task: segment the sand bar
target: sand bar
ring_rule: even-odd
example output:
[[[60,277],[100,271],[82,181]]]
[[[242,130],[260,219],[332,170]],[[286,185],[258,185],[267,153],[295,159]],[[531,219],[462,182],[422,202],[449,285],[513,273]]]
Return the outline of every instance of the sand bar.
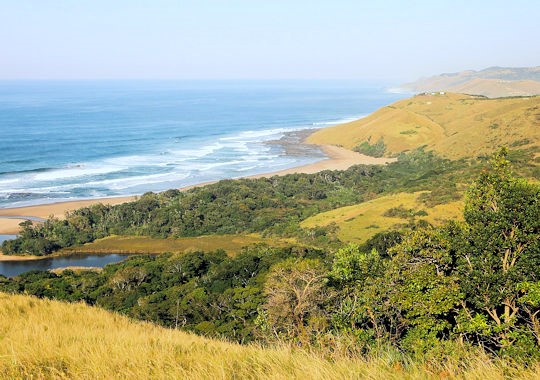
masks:
[[[3,234],[14,235],[18,233],[20,228],[18,224],[24,221],[24,219],[8,219],[0,218],[0,234]]]
[[[16,234],[18,231],[18,224],[25,219],[6,219],[1,217],[25,216],[43,218],[47,218],[53,216],[60,218],[64,217],[65,213],[79,208],[101,203],[104,204],[114,205],[135,200],[137,196],[127,196],[129,197],[107,198],[99,198],[88,200],[71,201],[22,207],[0,209],[0,234]],[[250,176],[246,178],[259,178],[298,173],[312,174],[324,170],[344,170],[356,164],[385,164],[396,160],[392,158],[376,158],[368,156],[339,147],[328,145],[320,145],[321,149],[325,152],[327,158],[315,163],[278,171]],[[194,187],[203,186],[218,181],[214,181],[186,187],[180,190],[187,190]]]
[[[5,261],[27,261],[43,259],[46,257],[35,256],[29,255],[20,256],[16,255],[5,255],[0,252],[0,262]]]

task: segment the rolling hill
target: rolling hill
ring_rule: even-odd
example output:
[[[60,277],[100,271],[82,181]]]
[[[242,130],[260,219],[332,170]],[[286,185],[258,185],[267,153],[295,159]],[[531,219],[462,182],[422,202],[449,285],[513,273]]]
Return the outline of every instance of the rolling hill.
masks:
[[[475,78],[463,83],[449,87],[445,90],[458,93],[473,94],[486,96],[492,98],[516,96],[528,96],[540,94],[540,82],[531,80],[510,81],[506,80],[482,78]]]
[[[381,197],[355,205],[343,207],[315,215],[303,221],[300,225],[305,228],[313,228],[319,226],[326,226],[332,223],[336,224],[338,228],[337,237],[344,242],[363,243],[377,233],[390,230],[402,229],[410,221],[418,221],[423,220],[434,225],[440,225],[446,220],[452,219],[457,220],[462,219],[463,202],[458,200],[429,207],[422,202],[422,196],[430,192],[425,192],[406,193],[404,192]]]
[[[540,66],[527,68],[515,68],[493,67],[478,71],[470,70],[454,73],[448,73],[420,79],[420,80],[400,86],[404,90],[415,92],[433,92],[444,91],[464,93],[490,97],[527,96],[540,94]]]
[[[423,146],[428,150],[432,150],[443,157],[454,159],[489,155],[502,145],[517,149],[538,149],[540,145],[540,97],[522,97],[489,99],[485,97],[450,93],[436,94],[423,94],[399,101],[378,110],[367,117],[348,123],[320,130],[309,136],[308,142],[318,144],[331,144],[353,149],[361,144],[373,145],[382,140],[385,147],[384,156],[388,157]]]

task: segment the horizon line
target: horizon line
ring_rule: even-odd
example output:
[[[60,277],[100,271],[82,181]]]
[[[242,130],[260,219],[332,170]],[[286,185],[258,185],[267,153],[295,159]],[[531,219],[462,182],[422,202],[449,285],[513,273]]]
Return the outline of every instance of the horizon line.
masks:
[[[402,81],[406,79],[388,78],[309,78],[295,77],[273,78],[211,78],[185,78],[173,77],[163,78],[141,77],[92,77],[88,78],[82,77],[65,78],[57,77],[43,78],[37,77],[21,78],[4,78],[0,77],[0,81],[385,81],[389,82],[396,81]]]

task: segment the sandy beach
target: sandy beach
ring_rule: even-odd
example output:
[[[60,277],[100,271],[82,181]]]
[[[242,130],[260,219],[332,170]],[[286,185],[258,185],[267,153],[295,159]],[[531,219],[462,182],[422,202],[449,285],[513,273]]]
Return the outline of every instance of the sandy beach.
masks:
[[[18,224],[25,220],[24,217],[28,217],[47,218],[52,216],[60,218],[64,217],[65,213],[79,208],[101,203],[104,204],[114,205],[135,200],[137,196],[127,196],[129,197],[107,198],[102,198],[54,203],[23,207],[0,209],[0,234],[14,234],[18,233],[19,228]],[[298,173],[303,173],[310,174],[325,170],[344,170],[356,164],[385,164],[396,160],[391,158],[376,158],[360,154],[340,147],[328,145],[321,145],[320,147],[327,156],[327,158],[312,164],[305,165],[283,170],[250,176],[246,178],[259,178]],[[179,190],[187,190],[194,187],[203,186],[214,182],[207,182],[196,185],[183,188]],[[4,217],[20,217],[16,219],[12,218],[8,219]]]

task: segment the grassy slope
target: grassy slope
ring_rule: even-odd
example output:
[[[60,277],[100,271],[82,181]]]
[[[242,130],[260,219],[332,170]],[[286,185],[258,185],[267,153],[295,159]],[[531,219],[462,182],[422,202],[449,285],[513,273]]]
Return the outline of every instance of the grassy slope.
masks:
[[[426,145],[429,150],[433,150],[442,156],[449,158],[475,157],[489,154],[502,145],[524,148],[540,147],[540,97],[490,99],[459,94],[420,95],[394,103],[380,109],[369,116],[353,122],[320,130],[309,137],[308,142],[314,143],[339,145],[350,149],[365,141],[375,142],[382,137],[387,147],[387,156]]]
[[[540,82],[531,80],[508,81],[495,79],[479,78],[475,78],[463,83],[447,88],[448,91],[469,94],[473,94],[486,96],[492,98],[507,96],[525,96],[537,94],[540,94]]]
[[[178,253],[182,253],[201,250],[209,252],[221,249],[225,250],[228,254],[235,254],[241,251],[243,247],[261,243],[276,246],[283,246],[291,243],[294,241],[283,239],[274,239],[264,238],[254,234],[248,235],[212,235],[196,237],[176,238],[178,239],[171,238],[165,239],[142,236],[111,236],[80,246],[63,249],[59,254],[64,254],[73,252],[96,253],[162,253],[167,252]]]
[[[34,378],[99,379],[187,378],[192,379],[291,379],[330,379],[359,378],[382,379],[432,378],[436,379],[454,377],[473,379],[503,379],[503,374],[516,378],[532,378],[540,375],[540,367],[536,366],[527,370],[510,368],[507,363],[490,361],[482,354],[464,365],[465,371],[454,365],[432,367],[429,372],[424,365],[414,364],[405,369],[390,357],[374,359],[337,359],[331,362],[314,355],[282,347],[272,349],[255,346],[244,346],[204,338],[178,331],[165,329],[146,323],[132,321],[127,318],[81,304],[70,304],[18,295],[14,296],[0,293],[0,379]]]
[[[341,241],[362,243],[377,233],[382,231],[394,229],[408,222],[406,218],[383,216],[391,208],[402,206],[406,209],[412,209],[416,211],[425,210],[428,215],[415,217],[416,220],[425,220],[435,225],[439,224],[446,219],[461,219],[463,205],[461,201],[447,203],[428,208],[419,201],[418,197],[422,192],[414,193],[400,193],[382,197],[356,205],[344,207],[312,216],[301,223],[302,227],[309,228],[336,223],[339,228],[338,236]]]
[[[540,66],[522,68],[492,67],[480,71],[468,70],[460,72],[443,74],[421,79],[414,82],[405,84],[401,87],[416,92],[446,91],[480,95],[484,95],[490,97],[495,97],[536,94],[540,94]]]

